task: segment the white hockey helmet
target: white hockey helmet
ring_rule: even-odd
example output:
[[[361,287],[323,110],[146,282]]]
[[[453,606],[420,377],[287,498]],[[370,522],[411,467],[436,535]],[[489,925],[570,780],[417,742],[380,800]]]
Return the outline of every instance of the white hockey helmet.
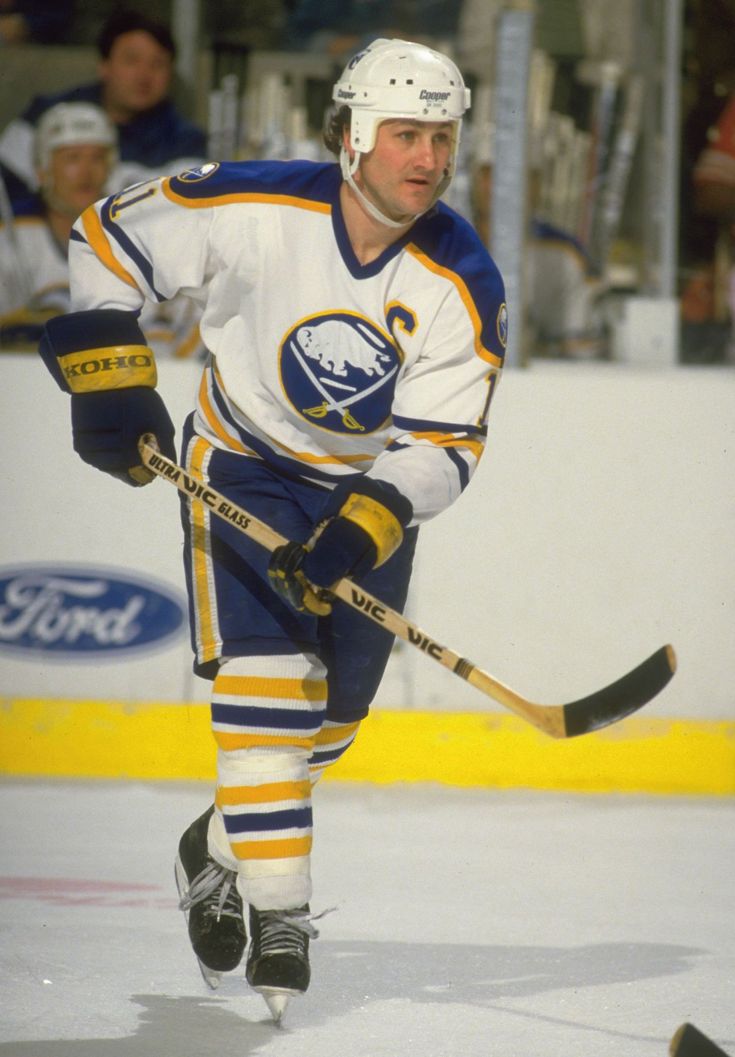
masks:
[[[470,105],[470,91],[465,85],[459,69],[451,59],[425,45],[399,39],[378,38],[351,59],[333,88],[332,99],[337,106],[347,106],[350,111],[350,139],[355,155],[350,165],[343,148],[341,159],[343,173],[351,184],[361,156],[374,148],[380,122],[401,118],[430,122],[452,121],[453,125],[453,146],[445,179],[437,192],[436,199],[445,191],[453,174],[460,135],[462,117]]]
[[[43,170],[47,169],[53,152],[59,147],[85,145],[101,145],[107,147],[112,154],[111,163],[113,165],[117,155],[117,133],[115,127],[101,108],[91,103],[77,102],[62,102],[51,107],[41,116],[36,130],[35,147],[35,159],[37,167]]]

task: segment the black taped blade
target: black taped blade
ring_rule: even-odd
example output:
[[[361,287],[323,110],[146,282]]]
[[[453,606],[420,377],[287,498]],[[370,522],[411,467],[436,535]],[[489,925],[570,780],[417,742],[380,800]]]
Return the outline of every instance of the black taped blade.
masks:
[[[722,1049],[690,1023],[685,1023],[678,1030],[672,1039],[669,1051],[672,1057],[729,1057]]]
[[[676,659],[672,646],[663,646],[640,665],[610,685],[586,697],[563,706],[566,736],[573,737],[605,727],[622,719],[636,711],[658,694],[668,684],[676,669]]]

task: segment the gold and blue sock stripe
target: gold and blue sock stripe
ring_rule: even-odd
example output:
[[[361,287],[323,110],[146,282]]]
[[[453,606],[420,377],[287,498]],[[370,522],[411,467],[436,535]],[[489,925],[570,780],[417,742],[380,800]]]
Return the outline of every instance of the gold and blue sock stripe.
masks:
[[[217,811],[221,815],[231,850],[236,859],[245,861],[293,859],[308,855],[311,848],[312,821],[311,806],[311,782],[304,776],[305,768],[304,759],[270,750],[270,760],[265,749],[266,770],[253,769],[247,775],[238,767],[225,769],[227,773],[221,774],[215,797]],[[259,750],[262,764],[264,750]]]
[[[325,678],[277,677],[266,675],[234,675],[221,671],[214,680],[211,707],[212,729],[219,748],[225,751],[271,746],[291,746],[311,751],[326,714],[327,687]],[[282,671],[292,658],[264,659]],[[253,658],[253,667],[258,668],[257,659]]]
[[[311,849],[313,820],[310,799],[298,806],[286,806],[280,803],[270,805],[258,804],[257,809],[238,814],[224,814],[223,818],[231,849],[238,859],[257,860],[292,858],[308,855]]]
[[[356,737],[361,722],[341,723],[326,719],[315,740],[314,749],[309,761],[309,772],[312,784],[317,782],[327,767],[337,762],[350,746]]]

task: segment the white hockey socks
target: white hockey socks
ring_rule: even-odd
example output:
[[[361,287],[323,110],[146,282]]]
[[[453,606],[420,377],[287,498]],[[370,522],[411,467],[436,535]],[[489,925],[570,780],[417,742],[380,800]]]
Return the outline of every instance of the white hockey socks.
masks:
[[[312,821],[309,764],[316,738],[324,722],[327,691],[324,667],[314,656],[299,655],[235,658],[223,663],[215,680],[212,701],[212,729],[218,746],[216,810],[209,827],[209,849],[214,858],[238,872],[238,887],[244,901],[258,909],[287,909],[304,905],[311,896],[310,856],[312,841]]]

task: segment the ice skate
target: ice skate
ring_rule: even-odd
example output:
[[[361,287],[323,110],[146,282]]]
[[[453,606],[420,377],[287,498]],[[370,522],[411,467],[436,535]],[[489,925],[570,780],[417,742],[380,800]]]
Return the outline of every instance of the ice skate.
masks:
[[[297,909],[260,911],[251,907],[250,914],[251,945],[247,960],[246,977],[251,987],[263,996],[276,1024],[280,1024],[291,997],[304,994],[310,983],[309,940],[318,937],[318,932],[312,923],[308,905]]]
[[[175,866],[176,880],[180,898],[179,905],[186,915],[190,940],[204,979],[210,988],[217,989],[223,972],[234,970],[240,964],[247,941],[242,902],[236,886],[236,873],[218,864],[208,853],[207,840],[208,823],[215,808],[211,807],[190,826],[181,837]]]

